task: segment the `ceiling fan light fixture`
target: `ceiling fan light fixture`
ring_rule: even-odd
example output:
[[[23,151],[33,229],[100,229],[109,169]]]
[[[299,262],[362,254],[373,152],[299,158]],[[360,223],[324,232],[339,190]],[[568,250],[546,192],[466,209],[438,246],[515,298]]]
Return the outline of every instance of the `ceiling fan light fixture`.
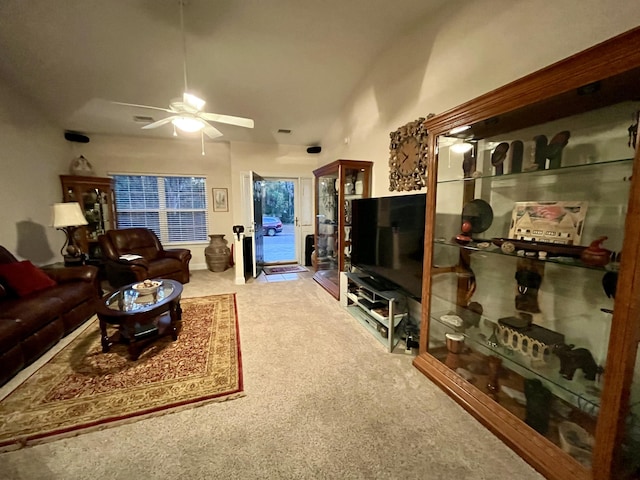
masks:
[[[191,133],[201,131],[205,126],[203,121],[197,118],[191,117],[182,116],[178,116],[172,120],[172,124],[179,129],[185,132]]]
[[[186,104],[191,106],[197,110],[197,111],[201,111],[206,103],[206,101],[190,93],[184,92],[183,97],[183,102]]]
[[[184,87],[182,98],[173,98],[169,103],[169,108],[121,102],[111,102],[123,106],[156,110],[169,113],[170,115],[154,122],[150,116],[141,129],[146,130],[158,128],[171,123],[173,128],[173,135],[177,137],[177,129],[187,133],[195,133],[200,132],[203,145],[203,155],[204,153],[204,136],[213,139],[223,136],[222,132],[216,129],[210,122],[220,123],[247,128],[254,128],[254,123],[252,119],[203,111],[205,100],[189,92],[187,77],[187,67],[186,44],[183,9],[188,0],[177,0],[180,7],[180,24],[182,37]]]

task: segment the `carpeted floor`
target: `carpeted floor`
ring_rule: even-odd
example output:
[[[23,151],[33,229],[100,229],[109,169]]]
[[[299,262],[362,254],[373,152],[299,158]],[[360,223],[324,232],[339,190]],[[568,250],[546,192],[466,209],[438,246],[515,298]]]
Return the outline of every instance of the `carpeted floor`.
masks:
[[[109,479],[306,479],[537,480],[543,478],[410,364],[413,356],[402,353],[388,354],[379,343],[306,273],[298,280],[272,283],[252,281],[246,285],[234,285],[234,271],[218,273],[195,270],[182,298],[236,292],[240,330],[245,397],[230,402],[214,403],[112,428],[0,454],[0,477],[11,480],[54,479],[68,480],[92,478]]]
[[[143,350],[137,361],[130,361],[126,345],[115,344],[107,354],[102,352],[98,323],[96,319],[69,344],[9,395],[0,402],[0,450],[12,450],[28,444],[40,443],[94,429],[103,428],[180,408],[188,408],[213,400],[220,401],[239,396],[242,390],[242,373],[234,294],[185,299],[182,303],[183,312],[178,341],[172,342],[170,335],[159,339]]]

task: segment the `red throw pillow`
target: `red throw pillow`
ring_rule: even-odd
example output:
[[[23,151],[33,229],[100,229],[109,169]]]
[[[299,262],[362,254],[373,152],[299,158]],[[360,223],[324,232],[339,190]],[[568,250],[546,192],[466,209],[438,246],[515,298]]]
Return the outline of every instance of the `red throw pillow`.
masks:
[[[25,296],[31,293],[51,287],[56,285],[56,282],[52,279],[43,271],[35,266],[29,260],[24,261],[0,264],[0,278],[3,284],[11,289],[19,296]]]

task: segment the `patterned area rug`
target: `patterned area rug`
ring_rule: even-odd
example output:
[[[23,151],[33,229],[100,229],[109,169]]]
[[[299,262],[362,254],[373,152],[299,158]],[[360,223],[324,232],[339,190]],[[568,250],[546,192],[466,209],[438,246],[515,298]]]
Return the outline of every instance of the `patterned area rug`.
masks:
[[[277,274],[293,273],[302,272],[307,272],[308,269],[300,265],[287,265],[289,266],[264,267],[263,269],[266,275]]]
[[[170,336],[159,339],[143,350],[137,361],[128,360],[127,345],[114,345],[108,353],[102,353],[98,323],[96,319],[76,338],[4,399],[0,403],[0,452],[93,430],[100,429],[183,408],[191,408],[208,402],[226,400],[242,396],[243,384],[235,293],[181,300],[183,314],[177,342],[172,342]]]

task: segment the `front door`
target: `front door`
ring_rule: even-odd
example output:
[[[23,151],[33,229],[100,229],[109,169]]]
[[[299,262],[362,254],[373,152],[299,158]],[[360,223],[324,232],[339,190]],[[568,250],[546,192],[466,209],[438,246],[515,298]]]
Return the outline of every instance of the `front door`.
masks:
[[[264,231],[262,223],[263,211],[263,203],[265,194],[264,179],[254,172],[250,172],[252,191],[251,209],[253,224],[253,275],[255,279],[262,270],[264,262]]]

